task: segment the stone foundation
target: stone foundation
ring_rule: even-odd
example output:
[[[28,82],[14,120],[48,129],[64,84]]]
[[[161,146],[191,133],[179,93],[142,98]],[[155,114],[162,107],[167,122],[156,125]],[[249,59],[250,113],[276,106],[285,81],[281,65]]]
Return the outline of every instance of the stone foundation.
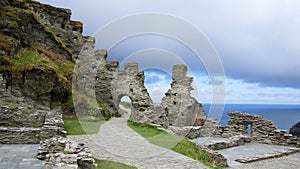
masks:
[[[37,144],[42,140],[56,136],[66,136],[66,132],[64,130],[64,125],[62,119],[62,113],[55,111],[42,111],[30,110],[21,107],[17,108],[11,108],[0,106],[0,144]]]

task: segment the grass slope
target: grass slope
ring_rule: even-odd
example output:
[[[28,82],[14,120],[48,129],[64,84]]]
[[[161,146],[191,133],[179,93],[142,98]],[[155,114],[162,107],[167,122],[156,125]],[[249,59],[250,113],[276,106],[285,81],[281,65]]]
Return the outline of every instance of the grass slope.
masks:
[[[68,135],[78,135],[91,134],[95,134],[99,132],[100,126],[102,122],[100,121],[82,121],[81,120],[82,126],[76,116],[68,116],[63,118],[65,130],[66,130]],[[83,125],[85,129],[83,129],[82,125]]]
[[[212,161],[206,153],[200,149],[192,142],[186,138],[173,135],[162,130],[157,128],[156,126],[153,126],[146,124],[134,122],[129,120],[128,122],[128,126],[145,138],[151,143],[162,147],[170,149],[176,152],[184,155],[199,161],[200,162],[212,168],[217,169],[222,169],[218,167],[217,167],[212,164]]]

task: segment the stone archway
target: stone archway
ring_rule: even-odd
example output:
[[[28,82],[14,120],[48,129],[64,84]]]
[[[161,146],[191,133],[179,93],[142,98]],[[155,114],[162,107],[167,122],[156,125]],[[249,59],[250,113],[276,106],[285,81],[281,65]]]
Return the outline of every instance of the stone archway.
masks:
[[[131,101],[130,97],[129,97],[125,95],[126,96],[121,97],[118,105],[118,113],[124,118],[128,119],[130,117],[132,105],[132,101]]]
[[[144,85],[144,71],[138,72],[138,63],[134,62],[127,63],[124,67],[124,70],[119,70],[119,61],[108,61],[104,66],[100,67],[97,73],[96,88],[96,96],[99,100],[105,104],[105,105],[110,111],[113,116],[119,117],[120,115],[118,111],[120,101],[123,96],[127,96],[131,99],[132,103],[131,112],[131,116],[135,116],[140,112],[144,112],[148,110],[151,106],[153,104],[148,92]]]

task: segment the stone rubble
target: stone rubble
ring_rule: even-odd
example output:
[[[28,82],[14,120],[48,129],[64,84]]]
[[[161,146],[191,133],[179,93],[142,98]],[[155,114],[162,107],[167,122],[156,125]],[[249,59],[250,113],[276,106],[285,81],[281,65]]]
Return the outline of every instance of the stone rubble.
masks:
[[[95,162],[92,155],[87,148],[84,143],[79,143],[75,142],[63,137],[52,137],[54,138],[47,139],[43,141],[41,141],[40,146],[38,152],[37,158],[41,160],[44,160],[46,165],[49,167],[54,167],[54,166],[83,169],[94,169],[95,167]]]

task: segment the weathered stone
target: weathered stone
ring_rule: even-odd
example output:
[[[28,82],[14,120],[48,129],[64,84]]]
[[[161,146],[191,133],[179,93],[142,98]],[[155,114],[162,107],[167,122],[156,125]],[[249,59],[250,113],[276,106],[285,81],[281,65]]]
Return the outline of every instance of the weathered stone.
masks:
[[[118,108],[120,101],[123,96],[128,96],[131,100],[132,105],[130,118],[135,121],[158,124],[166,127],[171,126],[177,126],[181,127],[186,126],[192,126],[196,123],[203,123],[206,118],[203,107],[194,98],[190,96],[192,77],[186,76],[187,68],[185,65],[177,65],[173,66],[173,80],[171,85],[171,89],[167,92],[160,105],[154,105],[144,85],[144,73],[138,71],[138,64],[134,62],[128,63],[124,66],[124,70],[119,70],[119,63],[116,61],[111,61],[109,62],[105,61],[106,57],[104,53],[101,64],[103,65],[104,60],[104,66],[99,66],[96,78],[96,97],[103,102],[113,115],[118,116]]]
[[[206,116],[203,108],[201,104],[197,102],[195,98],[191,97],[190,93],[192,89],[193,89],[191,85],[193,78],[186,75],[187,71],[187,65],[174,65],[172,72],[172,78],[171,89],[169,89],[162,100],[161,104],[163,109],[162,113],[167,121],[167,126],[177,126],[181,127],[186,126],[193,126],[198,119],[205,120]]]
[[[45,69],[40,67],[37,67],[29,71],[19,74],[13,73],[8,71],[4,72],[0,72],[0,89],[0,101],[2,105],[12,105],[24,107],[28,107],[29,104],[33,108],[45,110],[49,110],[60,106],[63,100],[66,99],[68,91],[66,87],[61,83],[60,83],[56,73]]]
[[[41,141],[37,157],[39,159],[44,160],[47,166],[63,166],[68,167],[73,166],[74,168],[89,169],[93,169],[95,168],[93,156],[90,154],[85,144],[75,142],[70,140],[63,137],[52,137],[54,138],[47,139],[43,141]],[[63,152],[67,153],[68,154],[64,154]]]
[[[191,139],[193,139],[199,137],[201,130],[201,126],[189,126],[179,127],[173,126],[169,126],[167,129],[169,132],[179,136],[187,137]]]
[[[28,110],[24,108],[18,108],[10,109],[7,107],[0,106],[0,143],[5,144],[28,144],[39,143],[41,140],[53,137],[54,136],[66,136],[66,132],[64,131],[64,127],[62,119],[62,114],[56,111]]]
[[[221,154],[217,152],[212,150],[205,147],[197,146],[202,150],[207,154],[208,154],[209,158],[211,158],[213,162],[212,162],[215,166],[222,167],[228,167],[227,159]]]
[[[266,119],[261,116],[255,115],[239,112],[229,112],[230,119],[227,124],[227,126],[217,126],[215,131],[213,135],[227,138],[242,134],[243,135],[248,135],[252,140],[257,142],[269,144],[286,145],[299,147],[300,137],[293,136],[291,135],[287,135],[285,130],[278,130],[272,121]]]

